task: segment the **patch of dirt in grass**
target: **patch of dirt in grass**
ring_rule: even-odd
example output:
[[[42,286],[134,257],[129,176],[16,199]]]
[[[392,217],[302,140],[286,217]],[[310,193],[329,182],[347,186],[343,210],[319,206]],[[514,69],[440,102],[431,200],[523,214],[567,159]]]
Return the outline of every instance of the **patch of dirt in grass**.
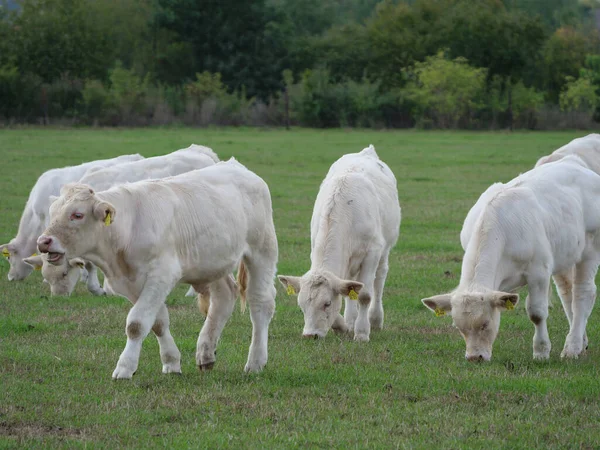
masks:
[[[58,426],[51,426],[35,424],[25,424],[19,423],[15,424],[11,424],[0,422],[0,436],[6,436],[22,438],[41,438],[54,436],[55,437],[73,437],[81,439],[85,439],[85,434],[82,430],[71,428],[65,428]]]

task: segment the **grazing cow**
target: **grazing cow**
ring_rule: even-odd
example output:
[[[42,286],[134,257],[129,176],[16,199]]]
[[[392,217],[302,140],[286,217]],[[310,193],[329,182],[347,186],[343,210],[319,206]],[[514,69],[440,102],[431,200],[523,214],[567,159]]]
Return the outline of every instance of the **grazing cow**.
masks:
[[[589,135],[579,138],[574,139],[565,145],[556,150],[549,155],[541,157],[536,163],[535,167],[551,162],[557,161],[565,156],[573,154],[577,156],[583,160],[587,166],[587,167],[600,175],[600,134],[589,134]]]
[[[305,323],[303,333],[305,337],[324,337],[330,328],[339,331],[354,330],[354,339],[358,341],[369,341],[371,327],[381,329],[383,325],[382,293],[388,270],[388,255],[398,238],[401,216],[395,177],[387,165],[381,161],[372,145],[358,153],[344,155],[332,165],[321,186],[315,202],[311,223],[311,269],[301,277],[277,276],[289,293],[298,293],[298,303],[304,314]],[[346,297],[344,317],[340,313],[342,303],[340,295]]]
[[[114,186],[128,182],[167,177],[214,165],[219,159],[212,149],[192,144],[190,147],[173,152],[166,155],[148,158],[138,161],[121,164],[88,172],[79,182],[88,185],[99,192]],[[44,279],[49,283],[52,295],[69,296],[75,287],[81,272],[80,268],[86,268],[88,273],[87,286],[90,292],[95,295],[104,295],[105,291],[100,286],[95,267],[80,258],[74,258],[68,261],[60,255],[50,263],[47,256],[36,255],[24,260],[28,264],[41,269]]]
[[[269,189],[264,181],[233,159],[206,168],[163,179],[142,181],[116,186],[106,191],[96,192],[87,185],[71,184],[62,188],[61,195],[50,207],[50,225],[38,239],[39,252],[47,253],[51,263],[57,254],[69,260],[78,257],[91,262],[103,271],[113,291],[128,298],[133,304],[126,321],[127,343],[112,376],[116,379],[129,379],[137,369],[142,342],[151,329],[158,337],[163,373],[180,372],[180,353],[169,331],[169,317],[165,302],[166,297],[178,282],[191,284],[200,294],[210,287],[210,312],[199,335],[196,356],[197,365],[203,370],[212,368],[215,361],[215,348],[223,328],[233,310],[237,289],[230,274],[239,263],[238,281],[243,305],[247,296],[253,328],[252,339],[245,371],[259,372],[267,362],[268,327],[274,312],[276,291],[273,283],[278,252]]]
[[[466,220],[461,239],[468,237],[459,286],[451,293],[423,299],[423,303],[438,315],[449,313],[466,342],[466,359],[471,360],[491,360],[493,342],[498,334],[501,311],[513,309],[519,299],[518,295],[509,292],[528,284],[529,295],[526,301],[526,310],[535,327],[533,343],[533,358],[548,359],[551,347],[547,329],[549,280],[552,274],[556,280],[573,274],[572,320],[561,357],[577,357],[585,348],[585,327],[595,300],[596,287],[594,281],[600,259],[600,176],[588,169],[585,163],[577,156],[567,156],[556,162],[542,165],[519,176],[506,184],[495,184],[482,195],[472,210],[479,211],[474,220]]]
[[[9,259],[10,267],[8,275],[9,281],[25,279],[34,269],[22,260],[35,252],[37,239],[47,224],[48,212],[51,195],[58,195],[63,184],[79,180],[89,169],[96,167],[107,167],[129,161],[136,161],[144,158],[138,154],[124,155],[110,159],[94,161],[78,165],[48,170],[39,177],[31,191],[20,220],[17,236],[8,243],[0,246],[0,252]]]

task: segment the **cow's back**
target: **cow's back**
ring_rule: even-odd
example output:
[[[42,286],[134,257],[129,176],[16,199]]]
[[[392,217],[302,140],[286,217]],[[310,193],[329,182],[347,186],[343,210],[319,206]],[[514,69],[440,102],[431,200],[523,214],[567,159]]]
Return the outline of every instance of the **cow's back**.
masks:
[[[600,134],[593,133],[583,137],[574,139],[565,145],[556,150],[552,153],[539,159],[536,164],[536,167],[548,163],[557,161],[569,155],[575,155],[581,158],[589,168],[596,173],[600,175]]]

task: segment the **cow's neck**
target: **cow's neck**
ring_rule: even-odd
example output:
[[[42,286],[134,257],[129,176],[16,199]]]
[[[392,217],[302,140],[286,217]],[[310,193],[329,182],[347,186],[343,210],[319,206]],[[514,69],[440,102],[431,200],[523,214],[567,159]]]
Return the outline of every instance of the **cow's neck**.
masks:
[[[311,270],[325,270],[330,272],[339,277],[347,277],[347,264],[350,258],[343,237],[350,235],[342,230],[340,224],[319,231],[316,237],[313,251],[311,254]]]
[[[484,217],[475,229],[464,255],[461,273],[460,287],[472,290],[488,289],[497,290],[502,279],[498,272],[503,252],[504,239],[498,227],[491,227],[486,225]]]

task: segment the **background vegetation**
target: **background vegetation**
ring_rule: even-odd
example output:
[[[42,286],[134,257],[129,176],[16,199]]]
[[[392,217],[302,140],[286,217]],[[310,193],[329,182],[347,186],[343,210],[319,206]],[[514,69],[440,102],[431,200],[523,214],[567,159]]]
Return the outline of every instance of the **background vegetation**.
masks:
[[[144,125],[178,123],[193,125],[283,125],[289,122],[312,127],[526,128],[543,129],[596,127],[600,116],[600,3],[596,0],[228,0],[217,1],[167,0],[0,0],[0,75],[0,121],[10,124],[17,122],[118,125]]]
[[[236,309],[223,334],[214,371],[198,373],[194,360],[196,340],[203,321],[193,299],[183,297],[187,287],[179,286],[168,298],[174,337],[182,353],[183,376],[162,376],[156,340],[150,336],[144,344],[138,371],[131,382],[112,382],[110,376],[125,342],[124,328],[129,302],[117,297],[91,297],[81,284],[71,298],[51,298],[37,271],[23,282],[7,282],[8,262],[0,259],[0,448],[14,448],[352,448],[598,448],[600,444],[600,316],[596,307],[587,325],[591,348],[577,361],[561,361],[559,356],[569,327],[557,299],[548,324],[553,347],[549,362],[532,361],[533,328],[521,302],[513,312],[504,313],[492,361],[482,365],[464,361],[464,342],[448,318],[437,318],[423,307],[419,299],[455,288],[463,255],[458,236],[466,213],[491,182],[508,180],[532,167],[537,159],[578,136],[574,132],[510,133],[320,130],[271,131],[248,129],[101,129],[38,130],[27,128],[0,132],[4,176],[0,177],[0,243],[14,236],[23,206],[36,177],[46,169],[124,153],[163,154],[194,142],[213,147],[223,160],[232,155],[265,179],[271,188],[280,252],[278,273],[299,275],[309,268],[309,223],[316,192],[331,163],[345,153],[358,151],[371,142],[396,175],[403,216],[399,243],[392,253],[384,298],[385,330],[372,334],[370,343],[362,344],[333,334],[319,341],[301,339],[302,312],[278,285],[276,313],[270,328],[269,362],[262,374],[243,375],[251,333],[250,317]]]

